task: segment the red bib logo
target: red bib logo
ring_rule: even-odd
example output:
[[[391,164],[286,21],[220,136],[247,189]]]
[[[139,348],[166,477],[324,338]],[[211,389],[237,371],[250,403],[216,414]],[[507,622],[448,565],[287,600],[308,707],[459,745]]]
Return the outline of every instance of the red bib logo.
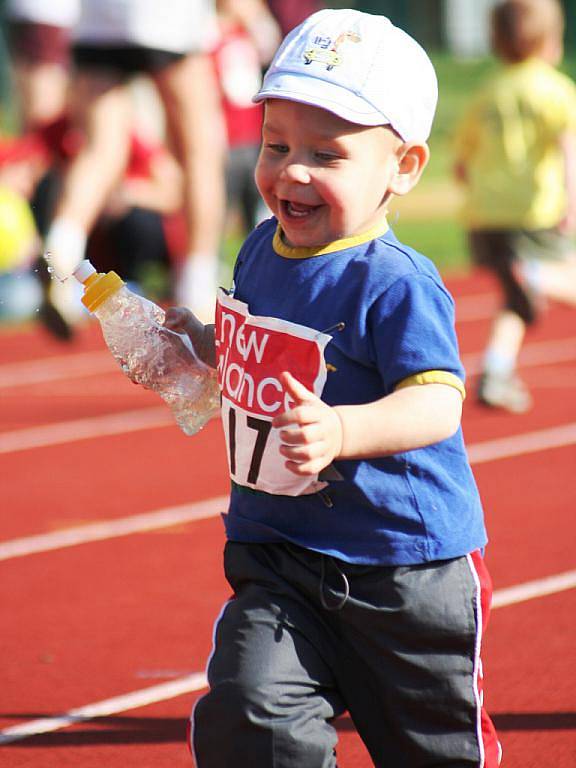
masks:
[[[216,341],[219,382],[223,395],[236,405],[251,414],[272,417],[287,409],[289,405],[278,377],[281,372],[289,371],[306,387],[320,396],[327,375],[322,351],[330,337],[311,329],[274,318],[253,317],[249,315],[245,304],[222,295],[218,302],[216,322]]]
[[[280,384],[279,375],[284,371],[289,371],[306,387],[320,397],[326,380],[326,369],[323,351],[331,337],[315,330],[275,318],[250,315],[247,305],[226,295],[225,291],[220,291],[217,306],[215,335],[219,384],[222,392],[222,419],[227,442],[230,473],[235,482],[268,492],[295,495],[314,492],[325,485],[314,478],[300,478],[284,468],[284,460],[279,451],[280,441],[276,430],[271,428],[272,418],[291,407],[292,400]]]

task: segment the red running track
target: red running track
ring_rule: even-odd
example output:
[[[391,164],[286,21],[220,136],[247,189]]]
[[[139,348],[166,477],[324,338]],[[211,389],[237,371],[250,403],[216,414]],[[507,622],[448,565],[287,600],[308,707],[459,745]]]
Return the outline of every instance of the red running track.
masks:
[[[211,626],[228,594],[221,570],[222,526],[218,517],[228,488],[222,438],[216,421],[194,438],[183,437],[157,398],[130,384],[114,366],[94,325],[89,325],[70,346],[58,344],[36,327],[0,330],[0,477],[3,499],[0,556],[1,633],[0,766],[80,766],[191,766],[185,743],[186,718],[203,685],[202,676],[211,645]],[[576,708],[573,690],[576,677],[575,620],[574,509],[576,505],[576,328],[574,313],[554,306],[529,338],[523,354],[523,374],[537,401],[533,411],[520,417],[482,409],[470,397],[465,406],[464,431],[485,507],[490,539],[487,558],[497,595],[484,651],[487,705],[497,724],[504,749],[504,766],[514,768],[576,767]],[[491,284],[475,274],[448,281],[457,299],[458,334],[472,389],[495,300]],[[372,765],[348,718],[339,721],[341,768],[361,768]],[[76,711],[76,717],[56,722],[55,717]],[[71,530],[81,543],[67,544]],[[120,530],[127,518],[132,528]]]

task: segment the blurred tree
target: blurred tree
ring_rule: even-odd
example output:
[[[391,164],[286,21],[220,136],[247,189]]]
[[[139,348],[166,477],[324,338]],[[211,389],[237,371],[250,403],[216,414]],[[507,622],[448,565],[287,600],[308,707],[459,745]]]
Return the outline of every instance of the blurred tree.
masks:
[[[406,30],[428,50],[433,50],[441,48],[444,42],[443,23],[443,0],[359,0],[352,5],[360,10],[376,14],[381,14],[389,17],[393,23]]]
[[[563,4],[566,17],[566,45],[567,53],[576,53],[576,3],[572,0],[563,0]]]
[[[5,0],[0,0],[0,135],[13,129],[13,119],[11,105],[11,86],[10,65],[5,35]]]

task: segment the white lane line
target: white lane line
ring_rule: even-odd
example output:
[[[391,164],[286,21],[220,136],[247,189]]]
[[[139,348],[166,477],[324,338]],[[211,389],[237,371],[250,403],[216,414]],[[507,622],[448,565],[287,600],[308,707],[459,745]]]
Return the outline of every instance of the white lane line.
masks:
[[[492,608],[497,608],[506,606],[571,589],[576,587],[576,570],[573,570],[548,577],[528,582],[514,586],[497,590],[493,594]]]
[[[174,422],[167,407],[159,406],[68,421],[9,431],[0,433],[0,454],[4,454],[113,435],[142,430],[171,426]],[[576,336],[552,342],[538,342],[526,346],[521,355],[521,367],[530,367],[568,361],[576,359]],[[463,364],[469,376],[480,373],[482,354],[475,353],[462,356]]]
[[[60,716],[42,718],[3,729],[0,733],[0,746],[16,742],[35,736],[52,732],[100,717],[108,716],[160,702],[203,689],[207,686],[206,676],[202,673],[195,673],[178,679],[139,690],[74,709]],[[525,601],[576,587],[576,571],[571,571],[546,578],[495,591],[493,597],[493,609]]]
[[[19,387],[68,379],[80,378],[112,373],[121,373],[108,349],[99,351],[87,352],[41,358],[34,360],[0,364],[0,388]],[[522,351],[521,362],[526,358],[528,365],[551,363],[576,358],[576,338],[572,337],[565,340],[534,342],[527,344]],[[476,297],[466,297],[459,301],[456,315],[458,322],[484,317],[484,307],[489,305],[489,294],[483,294]],[[477,372],[476,368],[481,354],[466,354],[463,359],[473,363],[471,373]],[[536,353],[536,360],[531,361],[532,350]]]
[[[469,445],[467,449],[470,463],[474,465],[555,448],[564,447],[576,443],[576,421],[568,424],[546,429],[539,430],[514,436],[510,436]]]
[[[26,429],[0,433],[0,454],[4,454],[67,443],[142,430],[172,426],[174,423],[169,409],[162,406],[103,416],[76,420]],[[569,424],[470,445],[467,450],[472,463],[483,463],[494,460],[574,444],[576,435],[576,423]]]
[[[519,368],[526,368],[572,361],[576,359],[576,337],[570,337],[560,340],[535,342],[525,345],[520,354],[519,363]],[[468,376],[478,375],[482,369],[483,353],[468,353],[462,355],[462,363]]]
[[[147,408],[100,416],[89,417],[72,421],[49,424],[0,433],[0,454],[9,453],[89,439],[135,431],[169,426],[174,423],[167,408],[161,406],[154,408]],[[568,361],[576,359],[576,337],[571,337],[564,340],[549,342],[538,342],[526,346],[521,355],[521,367],[530,367]],[[481,369],[482,354],[474,353],[462,356],[463,364],[469,376],[479,373]]]
[[[204,673],[195,673],[185,677],[115,697],[74,709],[60,716],[42,718],[4,729],[0,733],[0,745],[4,745],[30,737],[55,731],[100,717],[105,717],[173,698],[205,688],[208,684]]]
[[[227,497],[223,496],[205,501],[163,509],[153,512],[81,526],[64,530],[6,541],[0,544],[0,561],[76,545],[175,525],[215,515],[226,507]],[[566,425],[469,445],[467,449],[470,463],[475,465],[545,450],[564,447],[576,443],[576,422]]]
[[[13,453],[37,448],[41,448],[83,440],[115,435],[142,430],[173,426],[175,423],[170,411],[166,406],[158,406],[110,414],[48,424],[0,433],[0,454]]]
[[[0,542],[0,561],[51,551],[71,546],[160,529],[216,516],[226,509],[228,502],[228,496],[221,496],[202,501],[163,509],[152,512],[65,529],[48,533]]]
[[[85,377],[116,371],[120,372],[109,350],[94,352],[88,352],[42,358],[29,361],[10,363],[0,365],[0,388],[16,387],[49,382],[63,379]]]

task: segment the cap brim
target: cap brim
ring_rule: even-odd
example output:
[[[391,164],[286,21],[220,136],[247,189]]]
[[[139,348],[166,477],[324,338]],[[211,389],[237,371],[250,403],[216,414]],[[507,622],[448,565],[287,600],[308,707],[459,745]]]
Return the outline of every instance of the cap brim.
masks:
[[[251,100],[256,103],[269,99],[280,99],[294,101],[324,109],[352,123],[367,126],[373,126],[390,124],[388,117],[373,107],[363,98],[356,95],[351,91],[341,86],[320,78],[298,74],[284,73],[270,76],[265,79],[263,86]]]

